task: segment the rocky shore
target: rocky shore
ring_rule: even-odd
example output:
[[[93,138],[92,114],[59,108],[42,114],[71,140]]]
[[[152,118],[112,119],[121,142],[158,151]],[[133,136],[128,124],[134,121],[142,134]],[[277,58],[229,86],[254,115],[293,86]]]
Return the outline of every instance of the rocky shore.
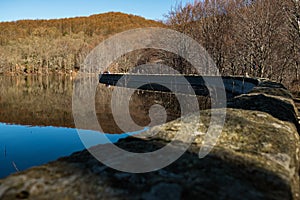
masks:
[[[226,119],[222,133],[212,151],[204,159],[199,159],[198,154],[204,139],[204,134],[197,134],[187,152],[171,165],[167,167],[154,172],[137,174],[121,172],[110,168],[100,163],[87,151],[78,152],[53,162],[12,175],[0,181],[0,199],[150,199],[267,199],[300,199],[299,170],[299,150],[300,144],[298,132],[299,124],[297,120],[298,112],[290,94],[282,85],[273,82],[263,81],[249,93],[235,98],[229,102],[226,111]],[[182,121],[178,119],[160,126],[154,127],[145,133],[148,137],[144,139],[133,137],[120,140],[116,145],[131,152],[149,152],[160,148],[167,144],[184,127],[185,134],[193,134],[192,127],[197,123],[198,115],[190,114]],[[210,121],[211,115],[210,110],[200,111],[201,123],[197,132],[202,133],[206,131]],[[94,147],[100,152],[105,149],[105,144]],[[153,135],[153,131],[158,133]]]

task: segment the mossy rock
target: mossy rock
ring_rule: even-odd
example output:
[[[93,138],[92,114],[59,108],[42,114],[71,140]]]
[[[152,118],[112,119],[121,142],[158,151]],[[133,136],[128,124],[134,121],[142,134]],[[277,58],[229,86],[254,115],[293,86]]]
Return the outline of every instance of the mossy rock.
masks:
[[[293,96],[282,84],[266,80],[261,80],[258,86],[254,87],[249,93],[238,96],[233,99],[228,103],[228,107],[233,108],[248,110],[259,111],[265,112],[270,114],[274,117],[281,120],[290,122],[296,125],[298,131],[300,132],[300,127],[298,119],[299,114],[296,106],[293,100]]]
[[[282,84],[277,82],[271,81],[267,79],[263,79],[259,82],[258,87],[273,88],[280,88],[286,90],[288,89]]]
[[[210,110],[200,112],[201,123],[199,120],[199,115],[193,114],[185,117],[183,121],[179,119],[160,126],[154,127],[139,136],[148,136],[144,139],[132,137],[120,140],[116,145],[123,149],[133,152],[150,152],[163,147],[176,135],[181,133],[185,136],[191,135],[196,136],[187,152],[177,160],[166,168],[153,172],[139,174],[127,173],[114,170],[100,163],[86,151],[79,152],[45,165],[27,170],[18,174],[12,175],[0,181],[0,199],[13,199],[25,193],[29,199],[256,199],[297,199],[299,195],[299,136],[293,123],[279,120],[264,112],[235,109],[226,109],[227,115],[222,133],[212,151],[204,159],[199,159],[198,153],[206,135],[194,133],[206,133],[211,117]],[[104,152],[106,145],[97,145],[94,149]],[[179,133],[181,129],[186,131]],[[122,158],[125,162],[127,158]],[[153,135],[154,131],[158,134]]]
[[[293,99],[293,95],[287,90],[282,88],[276,88],[262,87],[258,86],[260,87],[256,87],[248,93],[251,93],[249,94],[257,93],[269,95],[281,97],[291,99]]]

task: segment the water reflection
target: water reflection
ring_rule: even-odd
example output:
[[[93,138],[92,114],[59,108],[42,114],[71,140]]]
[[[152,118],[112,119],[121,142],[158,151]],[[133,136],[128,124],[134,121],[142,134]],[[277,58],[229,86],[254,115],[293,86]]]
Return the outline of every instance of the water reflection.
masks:
[[[52,75],[50,76],[0,76],[0,178],[5,176],[18,170],[23,170],[35,165],[39,165],[80,150],[84,149],[75,128],[72,112],[72,104],[73,84],[76,84],[71,76]],[[150,123],[149,112],[149,108],[155,104],[159,104],[166,108],[167,117],[167,121],[175,119],[180,116],[180,106],[174,95],[170,94],[137,91],[132,96],[129,104],[131,117],[140,126],[145,127]],[[115,142],[119,139],[143,130],[133,130],[129,133],[119,134],[124,132],[116,125],[111,112],[111,100],[113,88],[109,88],[104,85],[98,84],[95,100],[96,113],[103,132],[108,133],[106,136]],[[92,131],[94,126],[90,126],[83,134],[89,134],[89,147],[101,143],[101,137],[105,136],[97,131]],[[210,100],[205,97],[199,97],[201,100],[199,105],[202,109],[210,106]],[[156,118],[160,119],[160,113],[154,113]],[[161,123],[159,119],[157,123]]]
[[[47,126],[70,127],[74,127],[71,109],[72,95],[72,80],[70,77],[62,76],[56,76],[0,76],[0,122],[15,124],[30,125]]]
[[[0,122],[15,124],[39,126],[45,126],[68,127],[75,128],[72,112],[72,97],[74,80],[71,76],[53,75],[51,76],[0,76]],[[146,126],[150,123],[149,112],[149,108],[154,104],[160,104],[167,109],[167,121],[175,119],[180,116],[180,107],[174,95],[170,94],[147,92],[135,92],[130,101],[130,114],[134,121],[141,126]],[[97,88],[97,92],[95,98],[96,105],[95,106],[98,120],[105,133],[122,133],[123,131],[119,129],[114,120],[111,111],[111,99],[113,88],[108,88],[100,83]],[[92,125],[89,129],[93,129]],[[203,109],[203,102],[201,106]]]

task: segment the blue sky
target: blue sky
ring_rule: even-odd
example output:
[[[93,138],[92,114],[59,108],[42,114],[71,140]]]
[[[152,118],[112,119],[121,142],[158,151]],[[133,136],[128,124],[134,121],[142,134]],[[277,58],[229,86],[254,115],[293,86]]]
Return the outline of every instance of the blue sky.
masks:
[[[131,0],[0,0],[0,21],[13,21],[21,19],[46,19],[61,18],[79,16],[88,16],[92,14],[96,14],[101,13],[112,11],[119,11],[132,14],[138,15],[146,18],[155,20],[159,19],[163,19],[163,15],[167,13],[171,7],[181,2],[184,4],[187,2],[193,2],[193,0]]]

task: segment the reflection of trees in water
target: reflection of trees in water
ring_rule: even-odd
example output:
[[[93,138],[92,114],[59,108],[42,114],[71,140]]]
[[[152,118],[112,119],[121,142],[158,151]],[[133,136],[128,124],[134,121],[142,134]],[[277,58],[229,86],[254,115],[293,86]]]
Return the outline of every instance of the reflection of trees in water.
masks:
[[[50,126],[75,127],[72,112],[73,79],[69,76],[59,75],[51,75],[49,76],[0,76],[0,122],[16,124],[39,126]],[[174,94],[139,91],[135,91],[130,100],[129,104],[130,114],[134,122],[140,126],[146,126],[150,123],[149,112],[152,105],[158,104],[166,109],[167,117],[166,121],[170,121],[180,117],[180,106]],[[100,83],[97,88],[97,92],[95,98],[96,105],[95,106],[98,120],[104,132],[111,133],[118,133],[122,132],[113,119],[111,107],[111,99],[113,87],[108,88]],[[210,107],[210,99],[206,97],[198,97],[200,109],[205,109]],[[162,114],[153,112],[154,119],[160,119]],[[162,123],[158,120],[154,124]],[[81,98],[86,98],[83,93]]]
[[[181,116],[181,110],[179,102],[174,94],[162,92],[144,91],[140,90],[136,90],[131,97],[129,104],[130,116],[135,123],[140,126],[146,126],[150,124],[151,120],[149,116],[149,112],[152,106],[157,104],[162,106],[165,110],[167,115],[166,122],[174,120]],[[112,129],[111,125],[113,124],[114,133],[123,132],[117,126],[112,114],[111,102],[113,87],[108,88],[103,85],[99,85],[97,89],[96,98],[96,109],[99,122],[104,132],[108,132]],[[206,97],[198,96],[199,108],[202,109],[206,109],[210,108],[210,98]],[[150,113],[153,117],[152,125],[158,125],[162,123],[163,113],[159,112],[154,113]],[[192,109],[195,105],[189,105]],[[128,90],[125,87],[124,90]],[[190,96],[185,96],[188,98]],[[122,92],[122,90],[119,91]]]
[[[177,97],[175,94],[163,92],[153,92],[149,91],[145,92],[141,91],[140,92],[136,92],[135,94],[140,101],[142,101],[141,105],[142,105],[146,113],[148,114],[150,109],[152,105],[158,104],[165,108],[165,109],[167,113],[167,121],[171,121],[176,119],[180,117],[181,115],[181,107],[180,103],[177,98],[178,94]],[[199,103],[199,108],[202,109],[206,109],[210,108],[210,99],[207,97],[198,96],[197,98]],[[192,105],[187,105],[188,110],[193,110],[194,105],[190,104]],[[191,98],[190,96],[182,94],[180,98]],[[161,113],[157,113],[158,116]]]
[[[71,110],[72,92],[72,82],[70,76],[63,76],[54,75],[50,76],[0,76],[1,87],[0,94],[1,98],[0,103],[0,121],[8,123],[28,125],[48,125],[70,127],[74,127]]]
[[[99,84],[97,88],[96,97],[95,96],[96,103],[95,108],[96,106],[96,111],[98,119],[99,122],[104,132],[109,133],[122,133],[123,131],[119,128],[114,119],[114,117],[112,113],[111,103],[112,97],[112,93],[114,89],[113,87],[109,87],[109,88],[102,84]],[[141,126],[145,126],[149,124],[150,120],[148,116],[148,114],[143,101],[140,96],[139,96],[135,93],[134,93],[130,100],[129,107],[130,113],[132,118],[137,124]],[[117,115],[120,114],[122,115],[122,113],[116,113]],[[117,116],[115,117],[119,117],[121,116]],[[122,92],[122,90],[119,91]]]

